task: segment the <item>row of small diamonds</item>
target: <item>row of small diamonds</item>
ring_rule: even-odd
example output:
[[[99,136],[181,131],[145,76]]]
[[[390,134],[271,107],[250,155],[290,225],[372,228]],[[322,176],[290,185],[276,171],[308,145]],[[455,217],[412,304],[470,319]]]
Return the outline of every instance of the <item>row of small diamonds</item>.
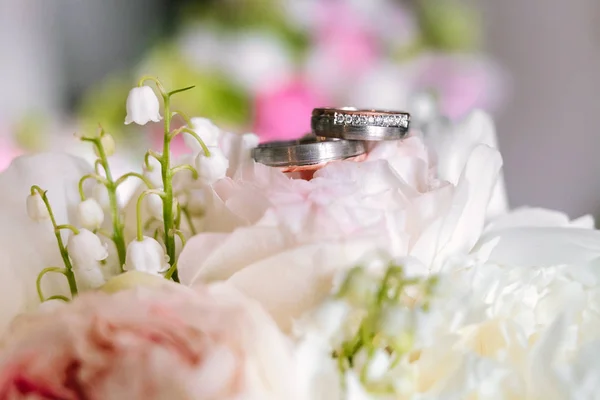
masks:
[[[407,114],[399,115],[389,115],[384,116],[380,115],[375,116],[373,115],[346,114],[342,113],[334,113],[334,125],[341,125],[364,126],[368,125],[371,126],[400,127],[408,128],[409,119]]]

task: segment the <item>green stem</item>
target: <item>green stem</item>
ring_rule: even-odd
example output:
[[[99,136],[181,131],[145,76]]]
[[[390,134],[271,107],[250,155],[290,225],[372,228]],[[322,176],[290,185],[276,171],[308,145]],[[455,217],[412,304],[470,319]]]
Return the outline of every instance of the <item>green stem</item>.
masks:
[[[174,131],[171,135],[171,139],[175,137],[178,133],[185,132],[189,134],[195,138],[202,148],[205,156],[210,158],[211,154],[210,151],[204,142],[196,132],[189,128],[185,127],[184,127]]]
[[[193,223],[191,216],[187,207],[181,207],[182,213],[186,220],[189,226],[192,235],[196,235],[198,233],[197,232]]]
[[[182,246],[185,246],[186,242],[186,240],[185,236],[181,230],[177,229],[173,229],[173,233],[179,237],[182,242]]]
[[[98,182],[106,186],[108,185],[108,181],[99,175],[97,174],[87,174],[82,177],[79,181],[78,186],[81,201],[85,201],[85,196],[84,189],[83,187],[86,180],[90,179],[94,179]]]
[[[118,178],[116,182],[115,181],[115,186],[117,187],[122,184],[125,180],[131,177],[135,177],[139,179],[146,185],[148,189],[153,189],[153,186],[151,182],[143,175],[139,173],[133,172],[129,172]]]
[[[161,163],[162,163],[162,155],[150,149],[146,153],[144,157],[144,164],[147,170],[152,171],[154,167],[150,165],[149,161],[149,157],[151,156]]]
[[[198,179],[198,173],[196,169],[192,166],[188,164],[184,164],[172,168],[171,173],[173,175],[180,171],[187,170],[191,171],[192,172],[192,176],[194,180]]]
[[[76,235],[80,234],[79,233],[79,230],[74,226],[70,224],[63,224],[56,226],[55,230],[60,230],[65,229],[70,230]]]
[[[67,276],[65,268],[53,267],[47,267],[42,270],[39,274],[36,280],[36,287],[40,302],[42,302],[46,301],[46,299],[43,295],[41,285],[42,279],[45,274],[50,272],[59,273],[64,275]],[[51,296],[54,297],[56,296]]]
[[[172,271],[171,275],[174,281],[179,282],[178,275],[176,269],[175,239],[172,230],[174,226],[173,203],[172,171],[170,165],[170,143],[172,136],[170,133],[171,114],[170,109],[170,96],[163,91],[164,107],[165,120],[164,127],[164,138],[162,155],[161,170],[164,190],[163,205],[164,237],[164,242]]]
[[[67,297],[60,295],[54,295],[47,298],[46,297],[46,301],[53,300],[61,300],[65,302],[69,302],[70,301]]]
[[[115,244],[117,250],[121,272],[123,272],[123,265],[125,264],[126,252],[126,248],[124,234],[124,225],[121,219],[117,196],[117,186],[113,179],[106,153],[100,139],[101,135],[97,138],[93,138],[91,141],[93,142],[97,149],[100,162],[105,172],[106,178],[104,183],[107,189],[112,218],[113,232],[112,240]]]
[[[183,118],[187,125],[188,126],[191,128],[192,126],[191,120],[189,116],[185,113],[181,111],[177,110],[172,113],[172,116],[178,115]]]
[[[136,205],[136,217],[137,227],[136,238],[139,242],[143,240],[143,234],[142,213],[142,202],[145,197],[150,194],[155,194],[160,195],[162,199],[164,204],[165,198],[164,193],[157,189],[150,190],[146,190],[142,192],[138,198]]]
[[[73,298],[78,292],[77,285],[74,274],[72,270],[72,265],[67,251],[62,239],[61,233],[57,224],[45,191],[38,186],[35,185],[31,187],[31,194],[34,195],[36,191],[41,197],[48,211],[52,223],[62,259],[66,269],[64,273],[68,281],[71,295]]]

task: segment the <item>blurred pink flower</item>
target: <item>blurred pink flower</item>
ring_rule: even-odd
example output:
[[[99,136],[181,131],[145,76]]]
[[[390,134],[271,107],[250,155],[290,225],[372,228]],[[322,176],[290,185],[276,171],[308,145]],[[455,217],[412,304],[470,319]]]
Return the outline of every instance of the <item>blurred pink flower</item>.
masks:
[[[316,34],[317,45],[323,47],[330,61],[343,68],[343,72],[347,74],[360,74],[377,62],[380,55],[375,35],[370,31],[371,27],[364,20],[347,2],[337,1],[319,3],[321,9],[318,14],[321,18]]]
[[[314,33],[314,45],[309,53],[305,67],[308,79],[327,91],[330,95],[342,93],[347,89],[349,80],[355,79],[366,73],[380,61],[381,53],[376,35],[368,21],[353,7],[346,2],[332,1],[318,3],[315,14],[317,21]]]
[[[12,143],[12,141],[5,137],[0,137],[0,171],[5,170],[15,158],[22,154],[22,151]]]
[[[493,108],[501,101],[504,94],[504,78],[497,66],[484,59],[470,56],[427,55],[420,62],[419,74],[416,85],[418,89],[435,90],[440,98],[440,105],[442,114],[454,119],[463,117],[469,112],[476,108]]]
[[[223,284],[199,287],[195,291],[173,284],[158,289],[138,288],[110,295],[100,292],[81,295],[73,303],[17,318],[4,341],[5,348],[0,359],[0,399],[109,399],[272,399],[295,398],[296,392],[290,344],[259,305]]]
[[[276,140],[290,140],[299,138],[310,131],[310,116],[313,108],[321,106],[327,103],[324,96],[317,90],[301,80],[292,80],[276,88],[270,88],[258,93],[255,102],[254,132],[260,137],[261,142]]]

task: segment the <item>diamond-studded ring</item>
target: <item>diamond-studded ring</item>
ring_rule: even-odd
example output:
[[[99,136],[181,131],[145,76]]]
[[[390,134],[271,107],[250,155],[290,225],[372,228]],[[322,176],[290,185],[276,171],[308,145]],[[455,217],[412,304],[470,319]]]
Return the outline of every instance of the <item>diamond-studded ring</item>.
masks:
[[[351,141],[339,139],[331,139],[315,137],[314,135],[309,135],[298,140],[290,141],[280,141],[264,143],[259,145],[252,150],[252,156],[256,162],[275,167],[291,167],[313,165],[319,164],[331,161],[340,160],[357,156],[366,153],[365,143],[361,141]]]
[[[315,108],[312,113],[311,122],[312,131],[316,136],[331,138],[339,138],[349,140],[375,141],[388,140],[396,140],[404,138],[407,134],[410,122],[410,114],[405,112],[373,110],[361,110],[354,108]]]

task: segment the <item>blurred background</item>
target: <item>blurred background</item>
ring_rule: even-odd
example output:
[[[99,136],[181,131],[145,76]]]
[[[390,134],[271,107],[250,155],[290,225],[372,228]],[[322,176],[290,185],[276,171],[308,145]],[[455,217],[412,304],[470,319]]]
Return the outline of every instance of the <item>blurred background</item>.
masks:
[[[158,75],[171,89],[196,84],[195,90],[182,94],[175,102],[184,112],[213,119],[218,125],[236,132],[255,131],[265,140],[297,136],[309,130],[308,112],[316,105],[346,105],[406,109],[417,108],[424,98],[436,98],[440,112],[456,120],[475,107],[491,111],[497,122],[499,142],[505,161],[505,175],[511,206],[532,205],[561,209],[574,217],[586,213],[600,215],[600,156],[600,133],[596,119],[600,117],[600,2],[596,0],[486,0],[141,0],[0,0],[0,71],[4,92],[0,99],[0,170],[21,152],[58,148],[80,154],[83,150],[72,133],[93,133],[99,122],[118,139],[118,143],[132,156],[160,138],[161,131],[123,127],[125,94],[141,74]]]

